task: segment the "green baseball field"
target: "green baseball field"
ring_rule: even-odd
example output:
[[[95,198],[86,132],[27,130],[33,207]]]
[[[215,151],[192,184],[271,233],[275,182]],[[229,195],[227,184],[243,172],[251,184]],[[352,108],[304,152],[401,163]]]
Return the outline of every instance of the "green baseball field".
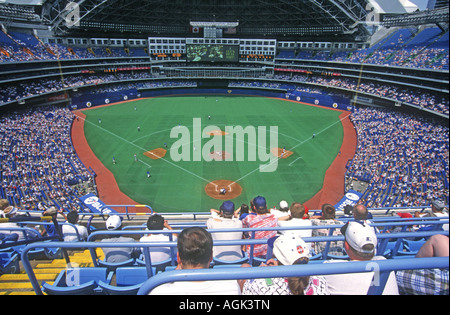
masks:
[[[85,135],[89,145],[100,161],[112,172],[121,191],[137,202],[149,205],[157,211],[207,211],[211,208],[218,208],[224,199],[232,199],[236,204],[247,203],[258,194],[266,197],[269,206],[276,205],[281,200],[305,202],[314,196],[322,187],[326,171],[338,154],[343,140],[343,128],[339,118],[341,112],[284,100],[258,97],[214,96],[194,96],[190,97],[165,97],[145,99],[86,110]],[[243,137],[239,130],[247,131]]]

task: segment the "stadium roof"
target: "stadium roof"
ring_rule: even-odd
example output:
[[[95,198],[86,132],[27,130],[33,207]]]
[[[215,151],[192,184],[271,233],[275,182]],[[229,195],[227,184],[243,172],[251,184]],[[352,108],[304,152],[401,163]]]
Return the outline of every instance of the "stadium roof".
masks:
[[[166,1],[158,0],[74,0],[80,6],[66,10],[67,0],[46,0],[42,6],[42,14],[43,20],[50,24],[53,29],[73,34],[87,32],[101,32],[136,33],[159,35],[185,36],[189,34],[191,29],[190,21],[221,22],[239,22],[236,32],[239,37],[268,37],[289,38],[301,36],[348,35],[353,37],[367,35],[367,31],[362,24],[358,23],[364,20],[367,14],[366,7],[368,0],[193,0],[189,1],[179,0]],[[69,28],[65,27],[66,18],[68,14],[73,18],[75,14],[80,16],[79,22]]]

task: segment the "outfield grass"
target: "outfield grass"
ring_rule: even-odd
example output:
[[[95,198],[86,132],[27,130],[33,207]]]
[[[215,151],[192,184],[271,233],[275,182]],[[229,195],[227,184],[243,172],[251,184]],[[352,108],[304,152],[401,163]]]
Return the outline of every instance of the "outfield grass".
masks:
[[[114,175],[121,190],[135,201],[152,206],[157,211],[208,211],[211,207],[218,208],[221,202],[206,195],[204,188],[209,181],[224,179],[236,181],[243,187],[243,194],[232,201],[239,205],[258,195],[265,196],[270,206],[276,205],[280,200],[306,202],[321,189],[326,171],[338,154],[343,138],[343,129],[339,119],[340,112],[283,100],[257,97],[239,97],[209,96],[207,97],[176,97],[154,98],[91,109],[84,112],[86,116],[85,133],[88,142],[95,154]],[[170,139],[170,131],[179,125],[188,127],[192,134],[193,118],[202,118],[202,128],[211,125],[215,125],[223,130],[225,126],[266,126],[267,130],[272,126],[278,126],[278,145],[294,152],[291,157],[279,160],[276,172],[259,173],[259,165],[266,164],[260,161],[219,161],[205,162],[181,161],[175,162],[171,159],[170,152],[171,145],[179,139]],[[144,156],[143,152],[162,147],[167,143],[168,151],[164,159],[154,160]],[[139,158],[139,162],[134,162],[134,153]],[[202,139],[203,146],[211,139]],[[152,175],[147,179],[147,170]],[[267,131],[267,143],[269,143],[269,135]],[[116,164],[111,163],[114,156]]]

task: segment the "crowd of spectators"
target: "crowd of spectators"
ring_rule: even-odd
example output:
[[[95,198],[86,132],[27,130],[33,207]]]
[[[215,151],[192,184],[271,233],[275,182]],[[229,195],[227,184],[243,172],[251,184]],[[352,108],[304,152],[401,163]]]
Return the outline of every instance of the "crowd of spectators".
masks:
[[[0,174],[0,190],[1,198],[7,199],[11,204],[22,209],[36,209],[48,206],[56,206],[66,210],[79,209],[77,198],[89,192],[95,192],[94,180],[92,176],[80,161],[72,145],[70,131],[71,125],[74,115],[66,108],[37,107],[32,109],[18,111],[0,116],[0,141],[1,145],[0,158],[1,163]]]
[[[448,180],[449,172],[448,163],[449,155],[448,126],[444,126],[422,118],[386,109],[360,108],[350,115],[357,132],[357,148],[356,153],[347,171],[346,182],[347,187],[352,187],[352,181],[356,179],[369,182],[369,187],[364,196],[366,206],[373,207],[397,206],[396,207],[429,205],[431,201],[436,198],[449,202],[449,189]]]

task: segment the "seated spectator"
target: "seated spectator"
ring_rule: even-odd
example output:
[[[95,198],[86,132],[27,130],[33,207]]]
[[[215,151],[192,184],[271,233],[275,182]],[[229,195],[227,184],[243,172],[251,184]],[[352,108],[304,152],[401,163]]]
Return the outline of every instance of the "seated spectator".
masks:
[[[325,278],[321,276],[305,276],[307,277],[262,279],[240,280],[239,282],[242,291],[242,295],[328,295],[329,293],[327,284]],[[266,264],[260,266],[272,266],[306,264],[309,262],[309,247],[301,238],[282,235],[269,240],[269,244],[273,247],[273,253],[276,259],[269,259]],[[251,267],[249,264],[245,264],[241,267]]]
[[[278,218],[278,226],[283,227],[297,227],[302,226],[309,227],[312,225],[310,219],[304,219],[305,214],[306,210],[302,204],[297,202],[293,202],[290,207],[290,216],[285,217],[281,218]],[[279,232],[282,234],[288,234],[297,237],[303,238],[307,237],[311,237],[312,233],[312,229],[304,229],[302,230],[283,230]],[[312,246],[309,243],[308,246]]]
[[[315,218],[311,219],[312,226],[318,226],[339,225],[344,223],[334,218],[336,214],[334,206],[330,204],[323,204],[322,207],[322,216]],[[329,247],[328,254],[338,256],[344,256],[345,254],[343,241],[331,241]],[[325,249],[327,242],[314,242],[312,246],[316,255],[322,253]],[[313,229],[312,232],[312,236],[314,237],[329,236],[329,229]],[[332,236],[342,235],[339,228],[336,228],[333,232]]]
[[[116,247],[110,248],[106,247],[102,247],[105,257],[105,261],[109,263],[119,263],[130,259],[139,257],[140,251],[139,249],[128,247],[120,248]],[[106,224],[106,229],[109,231],[120,231],[122,226],[122,218],[117,215],[112,215],[107,219]],[[124,237],[120,235],[111,235],[111,237],[102,239],[101,242],[137,242],[132,238],[128,237]]]
[[[65,224],[62,225],[62,229],[63,237],[65,242],[75,242],[80,240],[82,241],[86,241],[88,237],[88,235],[87,228],[83,226],[78,224],[79,216],[78,212],[76,211],[72,211],[67,214],[67,223],[69,223],[73,225],[74,226],[72,226]],[[78,234],[77,236],[77,232],[78,230]]]
[[[397,271],[396,276],[400,294],[403,295],[449,295],[449,273],[448,269],[419,269],[417,270],[407,270]],[[438,234],[431,236],[428,240],[420,249],[415,258],[434,257],[449,257],[449,237],[447,236]]]
[[[288,203],[284,200],[281,200],[279,204],[279,209],[274,208],[270,209],[270,213],[274,215],[277,219],[283,217],[289,216],[290,214],[289,207]]]
[[[237,210],[239,210],[238,214],[239,216],[239,220],[241,220],[242,221],[246,216],[250,215],[254,215],[256,213],[250,212],[249,206],[246,204],[242,204],[240,208]]]
[[[242,220],[243,228],[273,228],[277,227],[278,221],[273,214],[270,214],[267,208],[266,199],[261,196],[256,196],[252,201],[252,205],[253,209],[256,213],[256,215],[250,215]],[[267,251],[267,245],[263,244],[258,245],[254,245],[253,252],[253,257],[265,258]],[[268,239],[275,236],[277,232],[275,231],[266,231],[262,230],[260,231],[256,231],[255,235],[255,239]],[[251,255],[251,246],[247,246],[247,253],[250,258]],[[246,238],[250,238],[251,236],[247,234]]]
[[[358,221],[349,221],[340,231],[345,237],[344,247],[351,261],[369,261],[386,260],[381,256],[375,256],[377,244],[377,237],[374,228],[365,223]],[[331,295],[366,295],[372,283],[374,272],[367,272],[363,273],[343,274],[325,275]],[[399,294],[394,272],[391,272],[387,282],[383,291],[383,295],[397,295]],[[343,260],[329,260],[324,263],[343,262]]]
[[[209,267],[213,257],[213,240],[210,233],[204,229],[199,227],[191,227],[183,230],[178,237],[178,252],[177,257],[178,263],[177,270],[198,269],[205,269]],[[168,283],[164,284],[153,289],[149,295],[240,295],[240,289],[237,280],[223,280],[221,281],[187,281]]]
[[[6,242],[15,242],[18,240],[19,236],[18,234],[14,233],[8,234],[4,234],[1,230],[0,232],[0,244],[2,244]],[[5,218],[6,218],[4,211],[0,210],[0,219]],[[1,228],[4,225],[0,225]]]
[[[353,207],[353,211],[352,211],[354,219],[357,220],[362,221],[371,220],[373,217],[371,213],[370,213],[365,205],[361,204],[357,204]]]
[[[21,226],[13,222],[15,219],[21,217],[17,213],[17,208],[13,207],[14,206],[9,206],[9,202],[8,205],[2,212],[3,217],[9,219],[8,222],[0,224],[2,228],[21,228]],[[23,241],[30,238],[35,238],[39,237],[37,233],[26,232],[11,230],[9,231],[4,229],[1,233],[3,234],[6,240],[10,240]]]
[[[242,222],[234,217],[235,209],[235,204],[231,201],[225,201],[220,207],[220,216],[209,218],[206,224],[208,229],[242,229]],[[243,257],[240,245],[236,245],[232,246],[213,246],[213,257],[223,260],[230,261],[239,259]],[[241,232],[215,232],[211,233],[214,241],[223,240],[241,240],[243,233]]]
[[[61,228],[58,224],[59,231],[56,230],[54,224],[48,224],[47,226],[46,224],[41,234],[43,236],[59,238],[57,239],[62,238]],[[67,222],[67,218],[62,210],[58,210],[54,207],[50,207],[42,213],[42,216],[52,216],[55,220],[58,214],[58,213],[62,215]]]
[[[446,211],[445,206],[445,205],[442,201],[438,200],[434,200],[431,204],[431,211],[425,213],[421,213],[417,211],[415,213],[415,217],[448,217],[448,211]],[[423,226],[418,230],[422,231],[426,231],[434,229],[434,225],[429,225],[427,226]],[[443,230],[447,231],[449,230],[449,226],[450,225],[446,224],[442,227]]]
[[[161,262],[166,261],[172,258],[172,252],[170,247],[148,247],[152,264]],[[147,226],[148,230],[152,231],[161,230],[174,230],[160,214],[156,214],[149,217],[147,221]],[[154,234],[150,233],[140,238],[140,242],[167,242],[171,241],[169,234]],[[157,265],[157,272],[166,269],[164,268],[172,263],[169,261],[166,265]],[[176,234],[173,234],[172,241],[176,241]],[[173,248],[174,254],[175,254],[177,248]]]

